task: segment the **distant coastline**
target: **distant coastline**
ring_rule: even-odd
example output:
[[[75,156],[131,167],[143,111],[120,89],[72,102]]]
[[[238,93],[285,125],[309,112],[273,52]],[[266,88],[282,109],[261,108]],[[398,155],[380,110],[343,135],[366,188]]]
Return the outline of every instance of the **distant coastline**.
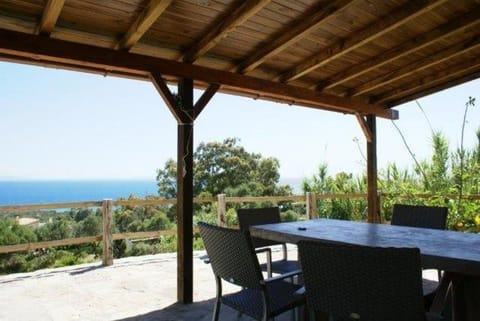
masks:
[[[109,179],[87,180],[39,180],[4,179],[0,181],[0,205],[20,205],[82,201],[98,201],[104,199],[111,199],[126,198],[132,195],[142,198],[148,195],[158,195],[158,188],[155,180],[145,179]],[[281,178],[279,184],[284,185],[289,184],[293,189],[294,194],[300,194],[302,178]]]

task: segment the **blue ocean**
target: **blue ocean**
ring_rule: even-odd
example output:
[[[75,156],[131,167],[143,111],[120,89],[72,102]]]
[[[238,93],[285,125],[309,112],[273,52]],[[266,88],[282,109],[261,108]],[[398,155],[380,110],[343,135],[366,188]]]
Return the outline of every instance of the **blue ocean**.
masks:
[[[68,181],[64,180],[52,181],[0,181],[0,205],[19,205],[68,202],[81,201],[98,201],[109,198],[111,199],[126,198],[132,195],[139,197],[143,197],[147,195],[157,195],[157,188],[155,180],[102,180]]]

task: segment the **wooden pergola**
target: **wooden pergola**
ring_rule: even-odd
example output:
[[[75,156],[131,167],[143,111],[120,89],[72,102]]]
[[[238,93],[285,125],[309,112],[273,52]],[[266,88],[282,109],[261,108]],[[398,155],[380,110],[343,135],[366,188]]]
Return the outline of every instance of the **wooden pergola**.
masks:
[[[376,150],[376,117],[398,119],[398,112],[390,108],[414,99],[478,78],[480,74],[480,0],[297,0],[0,0],[0,60],[148,80],[153,82],[178,123],[178,301],[187,303],[193,300],[192,219],[193,215],[192,160],[194,121],[217,91],[221,92],[353,115],[357,118],[367,139],[368,218],[370,222],[378,222]],[[193,88],[206,89],[197,103],[193,101]],[[178,92],[174,95],[167,86],[178,83]]]

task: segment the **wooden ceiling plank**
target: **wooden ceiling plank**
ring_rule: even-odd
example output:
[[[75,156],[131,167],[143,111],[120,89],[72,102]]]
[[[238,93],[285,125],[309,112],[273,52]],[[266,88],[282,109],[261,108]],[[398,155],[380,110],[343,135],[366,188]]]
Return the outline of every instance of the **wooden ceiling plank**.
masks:
[[[339,0],[335,1],[327,1],[328,4],[322,3],[322,6],[313,11],[313,14],[302,19],[294,26],[287,26],[273,36],[258,50],[238,65],[237,71],[241,73],[248,73],[263,63],[268,58],[275,55],[289,47],[304,37],[315,29],[327,18],[336,12],[350,5],[354,1],[350,0]]]
[[[151,0],[129,29],[123,38],[119,43],[118,48],[128,50],[133,47],[148,30],[151,26],[160,16],[168,7],[171,4],[172,0]]]
[[[411,101],[449,88],[460,85],[467,82],[480,78],[480,71],[469,74],[456,79],[454,79],[446,83],[443,83],[424,90],[421,90],[412,94],[398,99],[393,101],[388,102],[388,106],[391,108]]]
[[[194,109],[194,119],[196,119],[200,114],[213,97],[216,93],[219,90],[220,86],[219,84],[211,84],[207,88],[202,95],[195,104]]]
[[[409,40],[400,45],[389,50],[373,58],[362,63],[358,64],[323,81],[315,87],[318,90],[328,89],[342,84],[352,79],[356,78],[395,60],[420,50],[433,43],[462,32],[480,23],[480,10],[476,10],[468,14],[463,16],[440,27]]]
[[[43,61],[52,63],[78,65],[86,70],[103,68],[107,72],[112,72],[137,76],[142,75],[146,77],[152,72],[164,75],[197,80],[211,84],[225,85],[235,90],[237,94],[255,94],[294,103],[300,105],[345,113],[359,113],[363,115],[372,114],[389,119],[398,117],[398,113],[394,110],[386,110],[383,106],[367,103],[362,100],[342,97],[327,94],[304,88],[239,74],[186,63],[110,49],[80,44],[54,39],[4,30],[0,30],[0,54],[12,55],[37,61]]]
[[[301,77],[316,69],[329,63],[333,60],[338,58],[389,32],[427,12],[442,4],[448,0],[433,0],[429,1],[410,1],[398,10],[379,19],[372,24],[361,30],[353,34],[348,38],[339,40],[331,46],[308,58],[290,70],[285,73],[280,77],[280,81],[285,82],[292,81]]]
[[[220,41],[242,24],[268,4],[272,0],[248,0],[243,2],[232,12],[228,13],[220,23],[213,25],[211,29],[186,52],[183,58],[183,61],[192,63],[211,49]]]
[[[417,60],[410,64],[374,79],[371,80],[349,91],[349,96],[353,97],[356,96],[363,95],[371,91],[413,74],[417,72],[438,64],[476,48],[480,46],[480,35],[476,36],[476,37],[449,47],[440,50],[433,54],[422,59]]]
[[[37,33],[43,35],[49,36],[53,30],[57,22],[59,16],[64,6],[65,0],[48,0],[44,9],[40,23],[38,27]]]
[[[459,64],[456,64],[447,69],[435,73],[410,82],[405,86],[383,93],[379,96],[374,97],[373,100],[378,103],[384,103],[388,101],[392,101],[410,94],[413,93],[418,92],[423,89],[427,89],[434,86],[455,78],[459,78],[467,73],[470,74],[480,71],[480,56],[465,61]]]

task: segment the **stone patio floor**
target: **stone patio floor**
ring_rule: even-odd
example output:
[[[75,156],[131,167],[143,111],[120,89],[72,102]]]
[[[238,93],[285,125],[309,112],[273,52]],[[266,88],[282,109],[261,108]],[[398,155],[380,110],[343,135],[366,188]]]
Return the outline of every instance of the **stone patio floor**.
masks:
[[[0,276],[0,320],[7,321],[135,321],[211,320],[215,294],[215,284],[211,267],[198,258],[205,252],[195,252],[194,257],[194,304],[185,305],[176,303],[176,254],[162,254],[116,259],[113,266],[104,267],[99,263],[86,264],[54,269],[46,269],[28,273],[23,273]],[[237,313],[228,307],[222,306],[220,320],[252,320],[246,316],[238,317]],[[290,320],[292,314],[288,312],[276,319],[276,321]],[[224,291],[234,291],[234,286],[224,285]],[[297,257],[294,252],[291,257]]]

